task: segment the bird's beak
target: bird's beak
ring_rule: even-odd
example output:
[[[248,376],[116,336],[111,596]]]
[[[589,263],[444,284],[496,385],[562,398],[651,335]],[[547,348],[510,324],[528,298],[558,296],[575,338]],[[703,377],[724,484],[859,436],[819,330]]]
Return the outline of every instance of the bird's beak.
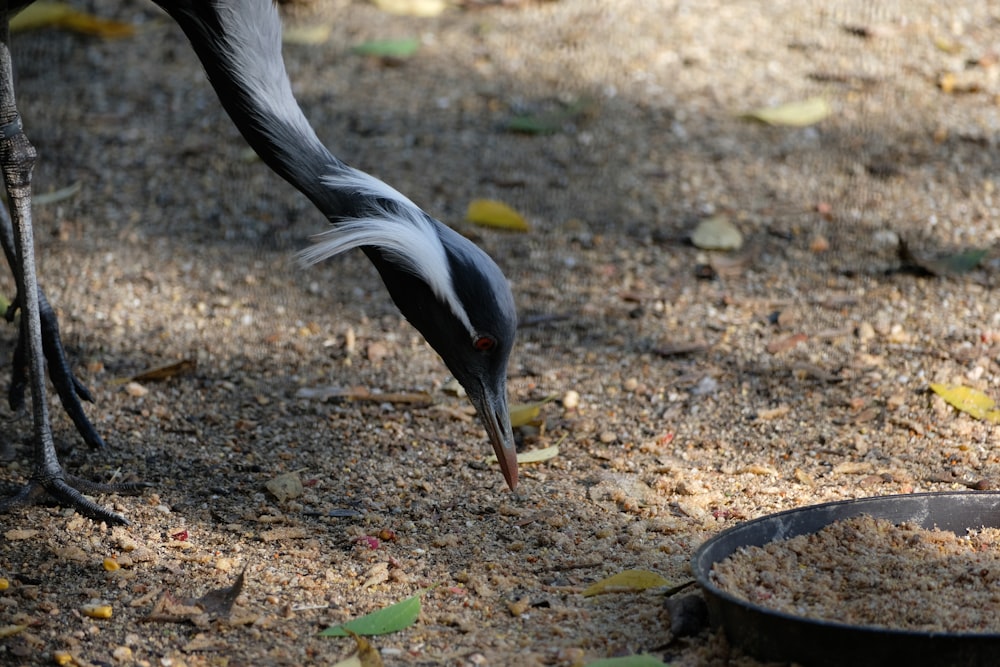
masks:
[[[486,387],[482,387],[482,393],[479,397],[470,393],[470,397],[481,419],[499,462],[502,473],[507,484],[511,491],[515,491],[518,481],[517,460],[506,394],[506,387],[502,386],[496,390],[491,390]]]

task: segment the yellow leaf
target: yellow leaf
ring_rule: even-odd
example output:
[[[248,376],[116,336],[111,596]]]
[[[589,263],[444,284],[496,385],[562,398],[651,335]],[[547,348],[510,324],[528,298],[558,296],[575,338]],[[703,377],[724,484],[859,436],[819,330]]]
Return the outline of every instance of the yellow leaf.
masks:
[[[588,597],[606,593],[629,592],[636,592],[652,588],[656,588],[668,585],[669,581],[655,572],[644,570],[626,570],[596,582],[583,591],[582,596]]]
[[[377,649],[369,642],[364,638],[355,633],[348,630],[348,634],[355,640],[357,647],[357,651],[350,657],[335,664],[334,667],[383,667],[383,662]]]
[[[15,31],[22,31],[48,27],[58,27],[106,38],[114,38],[134,35],[134,27],[130,24],[104,19],[78,11],[68,3],[39,0],[17,14],[10,22],[10,30]]]
[[[787,103],[779,106],[758,108],[747,113],[745,117],[760,121],[770,125],[782,126],[801,127],[812,125],[821,121],[831,114],[832,110],[828,102],[823,97],[814,97],[805,100]]]
[[[538,463],[543,462],[558,456],[559,452],[558,444],[543,448],[517,454],[517,464]],[[498,461],[496,455],[491,455],[487,458],[487,462],[494,463]]]
[[[282,36],[282,41],[287,44],[308,45],[315,45],[324,43],[329,39],[332,29],[331,25],[324,23],[317,23],[310,25],[288,26],[283,27]]]
[[[487,199],[477,199],[470,202],[466,216],[467,220],[476,224],[516,231],[528,231],[529,227],[525,219],[514,209],[499,201]]]
[[[945,385],[931,383],[930,388],[948,403],[957,409],[979,419],[987,419],[993,422],[1000,418],[995,409],[995,401],[984,393],[974,389],[960,385]]]
[[[422,17],[431,17],[436,16],[443,12],[447,5],[446,0],[372,0],[373,4],[383,11],[391,14]]]
[[[516,404],[510,407],[510,414],[511,426],[515,428],[530,424],[539,418],[540,409],[544,402],[521,404]]]

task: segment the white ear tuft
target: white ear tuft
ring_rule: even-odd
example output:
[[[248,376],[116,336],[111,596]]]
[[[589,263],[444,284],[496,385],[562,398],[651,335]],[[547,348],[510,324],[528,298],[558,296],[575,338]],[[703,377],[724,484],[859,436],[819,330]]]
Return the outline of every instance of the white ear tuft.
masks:
[[[378,248],[386,258],[425,282],[439,299],[448,304],[450,309],[473,336],[474,330],[453,285],[449,260],[437,229],[438,223],[429,217],[411,201],[386,183],[362,171],[349,167],[339,173],[323,177],[322,181],[326,186],[368,198],[368,215],[350,218],[334,223],[334,227],[313,237],[314,245],[300,253],[300,258],[308,265],[314,264],[352,249],[367,246]]]

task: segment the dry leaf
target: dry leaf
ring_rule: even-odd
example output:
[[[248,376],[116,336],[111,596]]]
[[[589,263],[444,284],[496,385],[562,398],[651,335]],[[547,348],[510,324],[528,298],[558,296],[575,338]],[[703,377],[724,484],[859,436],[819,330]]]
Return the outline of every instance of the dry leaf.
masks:
[[[379,652],[368,640],[349,630],[346,632],[355,640],[357,650],[353,655],[346,659],[335,664],[334,667],[383,667],[383,663]]]
[[[425,392],[399,392],[375,393],[363,386],[349,387],[328,386],[324,387],[302,387],[296,393],[296,397],[315,400],[325,400],[334,399],[412,405],[423,405],[432,403],[432,396]]]
[[[10,31],[23,31],[48,27],[56,27],[106,38],[118,38],[132,35],[135,31],[132,25],[125,23],[104,19],[78,11],[69,3],[38,0],[10,19]]]
[[[556,395],[549,395],[541,401],[530,403],[510,405],[509,412],[512,427],[518,427],[536,423],[540,414],[540,408],[544,405],[556,399]]]
[[[311,25],[287,26],[283,27],[282,34],[282,41],[287,44],[308,45],[315,45],[325,43],[330,36],[332,27],[324,22]]]
[[[4,532],[4,537],[8,540],[13,541],[30,539],[37,535],[40,531],[32,529],[12,529]]]
[[[196,361],[192,359],[188,359],[178,362],[146,370],[139,373],[129,378],[130,381],[139,382],[146,382],[161,381],[194,371],[197,365]]]
[[[805,100],[787,103],[780,106],[759,108],[746,113],[744,117],[756,120],[770,125],[796,127],[803,127],[815,124],[823,120],[832,113],[832,109],[827,101],[821,97],[814,97]]]
[[[669,581],[655,572],[644,570],[626,570],[594,583],[582,592],[583,597],[588,597],[607,593],[630,592],[636,592],[668,585]]]
[[[165,591],[161,596],[148,616],[143,621],[148,622],[189,622],[200,627],[206,626],[210,620],[228,617],[231,613],[232,608],[244,585],[246,569],[244,569],[236,579],[232,586],[209,591],[199,598],[193,599],[182,599],[174,597],[170,592]]]
[[[995,423],[1000,423],[1000,410],[997,410],[995,402],[992,398],[980,391],[960,385],[948,385],[931,383],[930,388],[948,403],[960,411],[964,412],[978,419],[983,419]]]
[[[372,0],[373,4],[381,10],[391,14],[422,17],[431,17],[436,16],[443,12],[447,5],[446,0]]]
[[[515,210],[502,202],[488,199],[477,199],[470,202],[466,215],[468,221],[479,225],[499,228],[516,231],[529,231],[529,226],[525,219]]]

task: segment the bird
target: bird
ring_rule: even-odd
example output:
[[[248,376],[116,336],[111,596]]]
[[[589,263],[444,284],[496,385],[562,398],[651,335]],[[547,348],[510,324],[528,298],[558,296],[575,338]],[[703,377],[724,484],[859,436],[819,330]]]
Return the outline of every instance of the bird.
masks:
[[[507,395],[507,369],[517,329],[517,312],[510,283],[494,260],[473,242],[433,217],[387,183],[338,159],[323,145],[294,96],[281,51],[281,21],[273,0],[152,0],[178,24],[195,51],[225,111],[262,161],[310,200],[331,223],[301,255],[304,266],[359,248],[376,268],[393,302],[436,352],[466,392],[477,413],[497,457],[503,477],[512,493],[518,485],[518,470]],[[80,402],[93,400],[86,388],[72,373],[63,351],[55,314],[38,285],[33,252],[30,210],[30,177],[36,154],[24,131],[15,101],[8,24],[11,16],[34,0],[0,0],[0,166],[7,191],[10,211],[0,211],[0,238],[18,288],[8,319],[16,308],[22,310],[9,402],[23,402],[24,386],[31,390],[34,449],[33,473],[18,493],[0,501],[1,513],[47,496],[97,521],[122,525],[129,520],[83,496],[81,492],[142,492],[143,483],[101,484],[73,477],[61,467],[53,443],[45,385],[45,367],[59,397],[84,440],[94,448],[104,444],[84,413]]]

